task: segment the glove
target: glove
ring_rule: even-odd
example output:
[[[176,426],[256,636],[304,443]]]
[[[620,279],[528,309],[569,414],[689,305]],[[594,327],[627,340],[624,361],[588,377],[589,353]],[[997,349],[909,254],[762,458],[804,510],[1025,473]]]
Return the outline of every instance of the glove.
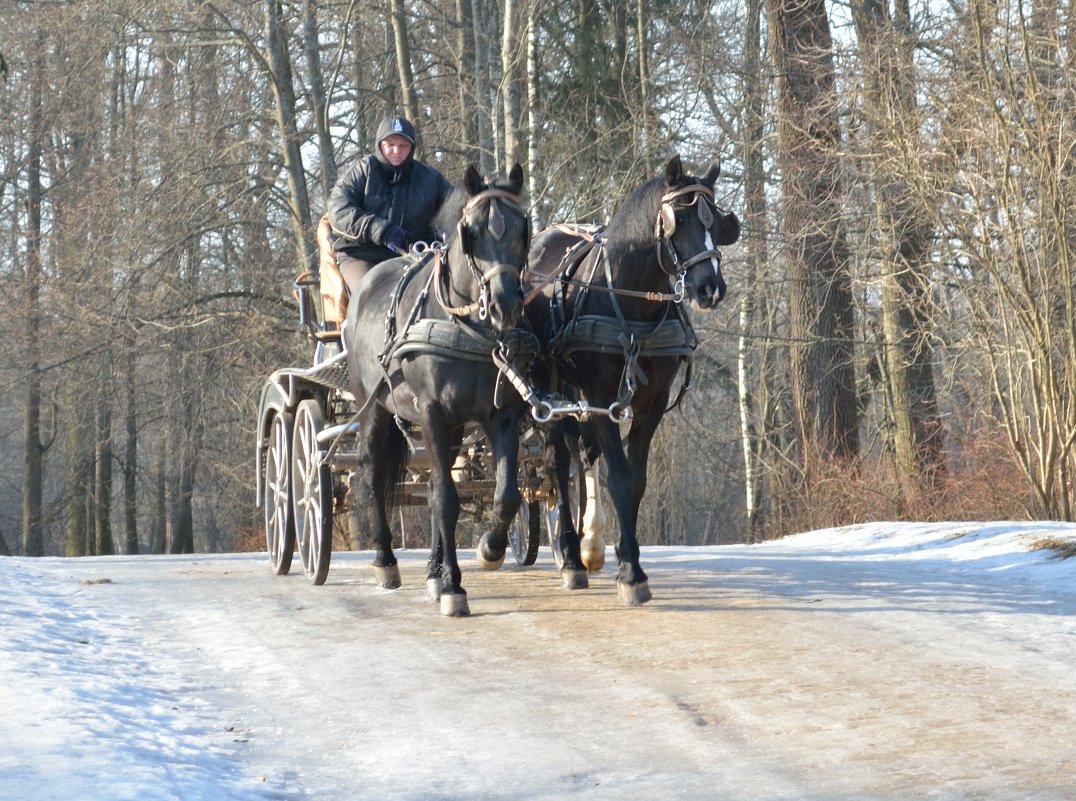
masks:
[[[400,225],[394,225],[389,231],[386,237],[385,246],[389,249],[401,255],[407,252],[409,237],[408,233]]]

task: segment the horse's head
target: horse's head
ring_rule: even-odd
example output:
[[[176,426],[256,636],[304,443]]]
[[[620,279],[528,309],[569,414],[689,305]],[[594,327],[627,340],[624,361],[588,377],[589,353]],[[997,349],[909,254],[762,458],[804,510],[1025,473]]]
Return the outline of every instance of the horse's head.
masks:
[[[701,309],[714,308],[725,297],[726,285],[721,272],[721,255],[717,247],[737,242],[740,232],[740,224],[736,215],[720,208],[715,202],[714,185],[720,173],[720,163],[712,163],[702,178],[686,175],[678,155],[666,162],[664,189],[655,223],[655,236],[659,262],[664,270],[676,278],[683,274],[687,291]]]
[[[473,165],[467,167],[463,186],[466,196],[459,213],[455,236],[450,246],[449,259],[453,264],[453,284],[462,295],[470,295],[480,316],[486,316],[496,330],[505,331],[515,326],[521,318],[523,306],[521,276],[526,264],[530,238],[530,221],[520,202],[519,196],[523,186],[523,169],[516,163],[506,183],[483,179]],[[465,264],[470,276],[464,279],[461,266]]]

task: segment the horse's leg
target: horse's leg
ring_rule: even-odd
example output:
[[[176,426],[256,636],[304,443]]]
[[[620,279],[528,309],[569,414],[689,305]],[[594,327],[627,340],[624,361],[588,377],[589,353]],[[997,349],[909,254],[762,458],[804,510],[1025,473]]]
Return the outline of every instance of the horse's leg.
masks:
[[[622,539],[618,549],[618,558],[620,562],[620,572],[618,576],[618,591],[622,599],[632,605],[645,602],[651,598],[649,587],[645,583],[637,590],[627,592],[625,585],[621,585],[619,576],[626,576],[626,586],[631,587],[631,576],[645,576],[639,561],[640,553],[638,542],[638,521],[639,511],[647,486],[647,475],[648,459],[653,438],[663,416],[668,400],[668,392],[659,395],[643,412],[634,415],[628,435],[626,456],[630,468],[631,484],[630,526],[621,530],[630,531],[630,539]]]
[[[421,424],[424,445],[431,461],[428,503],[431,516],[431,565],[440,554],[442,567],[439,598],[441,613],[447,616],[464,616],[470,614],[466,594],[461,585],[461,572],[457,557],[455,535],[460,508],[459,496],[451,475],[452,460],[451,435],[443,410],[434,403],[424,407]]]
[[[567,589],[583,589],[589,587],[589,579],[580,555],[580,541],[570,502],[572,476],[573,448],[578,448],[578,434],[573,430],[571,438],[573,444],[569,445],[567,427],[570,423],[566,421],[554,426],[549,435],[547,445],[547,469],[553,478],[556,489],[558,513],[557,535],[563,560],[561,571],[562,584]]]
[[[630,605],[638,605],[650,600],[651,596],[646,575],[639,562],[639,547],[636,534],[636,518],[634,514],[634,490],[633,469],[624,450],[618,426],[607,418],[599,418],[593,421],[595,433],[608,468],[608,487],[619,525],[619,539],[616,550],[619,563],[617,578],[617,589],[620,599]]]
[[[584,474],[584,487],[585,499],[582,504],[583,512],[580,530],[583,534],[580,546],[582,563],[590,573],[599,572],[605,565],[606,539],[611,530],[611,524],[601,489],[602,477],[604,473],[604,462],[600,460],[600,453],[596,446],[583,454]]]
[[[376,579],[381,586],[387,589],[397,589],[401,584],[400,573],[395,555],[392,549],[392,535],[388,517],[388,501],[396,479],[398,460],[406,457],[401,449],[407,449],[402,434],[394,424],[390,415],[378,406],[369,417],[368,423],[362,427],[365,432],[365,445],[370,473],[370,480],[373,496],[375,554],[373,565]]]
[[[480,567],[496,571],[503,563],[508,544],[507,532],[519,509],[522,499],[518,486],[519,426],[517,411],[508,411],[496,415],[489,425],[483,428],[490,442],[495,469],[496,486],[493,501],[495,520],[493,529],[482,536],[476,551],[476,557]]]

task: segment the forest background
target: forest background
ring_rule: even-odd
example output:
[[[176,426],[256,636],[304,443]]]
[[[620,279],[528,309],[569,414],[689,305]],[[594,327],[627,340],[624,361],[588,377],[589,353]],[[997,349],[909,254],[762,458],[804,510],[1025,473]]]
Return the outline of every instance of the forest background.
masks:
[[[720,158],[719,203],[741,215],[743,238],[723,253],[730,296],[716,313],[694,315],[700,340],[691,392],[658,432],[640,526],[643,543],[714,544],[874,519],[1074,519],[1076,334],[1074,326],[1076,35],[1071,0],[954,0],[946,2],[795,0],[216,0],[0,0],[0,551],[26,555],[210,551],[259,547],[261,510],[254,495],[255,413],[260,386],[275,368],[310,363],[310,345],[298,334],[291,282],[315,257],[314,227],[337,174],[369,149],[379,119],[398,108],[418,124],[421,156],[456,182],[469,162],[490,173],[523,163],[534,222],[602,221],[674,152],[697,174]],[[337,547],[362,546],[357,532],[341,532]]]

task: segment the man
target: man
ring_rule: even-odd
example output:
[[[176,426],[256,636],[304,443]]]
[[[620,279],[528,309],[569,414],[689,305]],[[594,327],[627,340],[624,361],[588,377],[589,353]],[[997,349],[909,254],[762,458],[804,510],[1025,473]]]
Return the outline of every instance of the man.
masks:
[[[375,152],[362,158],[339,179],[329,197],[327,213],[335,239],[333,245],[341,273],[350,289],[375,264],[405,252],[414,242],[434,240],[433,218],[452,188],[446,178],[435,169],[415,159],[416,136],[414,127],[406,118],[396,115],[385,119],[377,130]]]

